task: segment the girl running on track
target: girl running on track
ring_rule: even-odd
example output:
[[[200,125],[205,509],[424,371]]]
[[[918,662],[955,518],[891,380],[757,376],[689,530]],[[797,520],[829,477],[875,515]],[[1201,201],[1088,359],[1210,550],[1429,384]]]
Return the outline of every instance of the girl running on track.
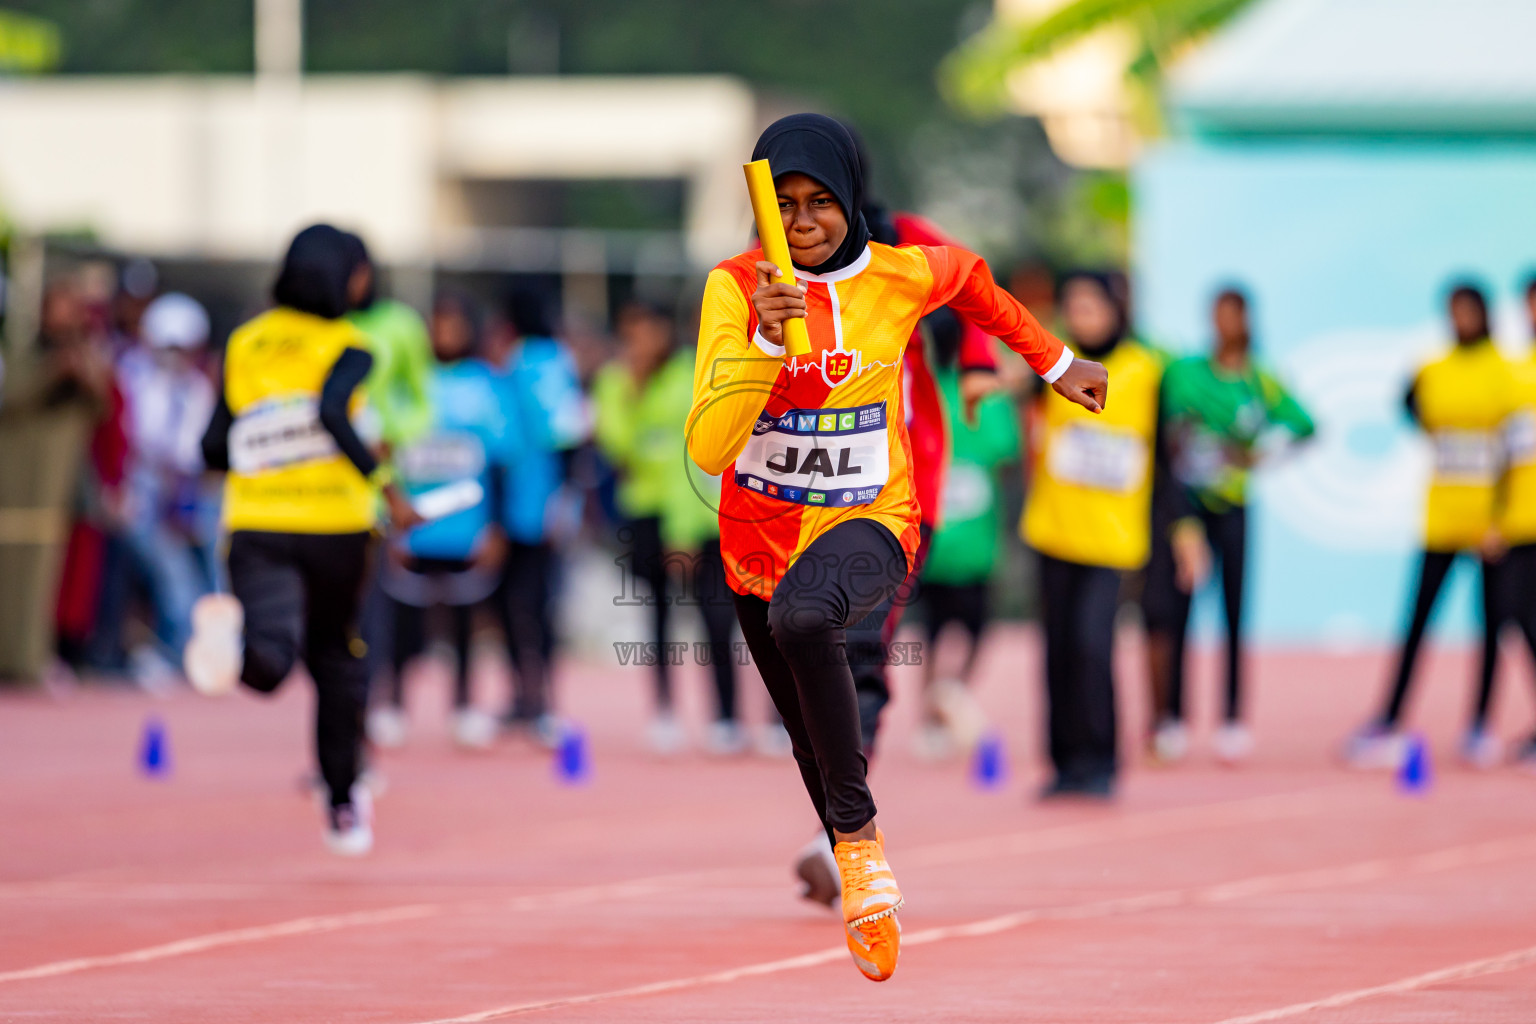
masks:
[[[861,212],[864,173],[847,129],[824,115],[800,114],[778,120],[761,135],[752,157],[771,162],[797,284],[772,282],[778,271],[756,249],[722,262],[706,284],[687,441],[690,455],[706,474],[723,473],[720,511],[722,554],[743,635],[785,725],[805,786],[833,844],[841,879],[848,948],[862,974],[885,981],[897,966],[901,896],[887,861],[866,776],[854,684],[846,659],[844,629],[877,607],[908,576],[919,538],[901,383],[902,355],[919,317],[947,303],[1020,354],[1062,394],[1096,412],[1103,407],[1108,378],[1099,364],[1075,359],[994,281],[980,257],[949,246],[892,247],[872,242]],[[806,318],[812,354],[785,356],[783,322]]]
[[[278,306],[238,328],[229,338],[218,405],[201,445],[208,469],[227,471],[223,518],[230,535],[227,556],[231,595],[209,595],[193,611],[194,634],[184,656],[188,678],[201,693],[229,694],[238,681],[263,694],[273,693],[302,658],[315,682],[317,759],[328,791],[325,840],[334,853],[359,856],[372,848],[371,815],[366,790],[356,786],[367,681],[357,620],[379,496],[373,478],[380,465],[351,426],[361,398],[358,388],[373,366],[364,336],[342,317],[349,310],[348,283],[357,265],[351,244],[340,230],[317,224],[295,236],[271,293]],[[401,491],[387,484],[384,493],[394,525],[401,530],[419,521]]]

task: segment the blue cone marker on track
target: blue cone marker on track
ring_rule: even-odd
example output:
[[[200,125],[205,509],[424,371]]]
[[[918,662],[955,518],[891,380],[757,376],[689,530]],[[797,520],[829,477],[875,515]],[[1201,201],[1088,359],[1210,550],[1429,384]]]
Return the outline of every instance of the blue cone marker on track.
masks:
[[[588,750],[585,734],[580,725],[567,724],[563,731],[559,743],[554,752],[554,767],[557,778],[567,784],[582,784],[590,779],[590,766]]]
[[[1002,738],[997,732],[990,732],[983,736],[975,749],[972,760],[972,777],[975,784],[984,789],[996,788],[1005,781],[1007,773],[1006,757]]]
[[[145,721],[139,751],[139,766],[142,773],[150,777],[163,777],[169,774],[171,766],[168,736],[163,721],[157,717],[152,716]]]
[[[1432,767],[1428,747],[1423,736],[1416,733],[1407,738],[1406,746],[1397,777],[1398,789],[1406,795],[1422,796],[1428,793],[1432,780]]]

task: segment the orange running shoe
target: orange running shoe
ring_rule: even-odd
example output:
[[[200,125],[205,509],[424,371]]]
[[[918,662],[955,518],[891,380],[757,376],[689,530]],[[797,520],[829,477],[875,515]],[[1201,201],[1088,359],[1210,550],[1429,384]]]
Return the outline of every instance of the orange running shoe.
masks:
[[[896,916],[904,901],[884,854],[884,834],[877,830],[877,839],[837,843],[834,850],[842,882],[842,899],[848,948],[859,970],[870,980],[883,981],[892,976],[896,967],[900,943],[900,926]]]

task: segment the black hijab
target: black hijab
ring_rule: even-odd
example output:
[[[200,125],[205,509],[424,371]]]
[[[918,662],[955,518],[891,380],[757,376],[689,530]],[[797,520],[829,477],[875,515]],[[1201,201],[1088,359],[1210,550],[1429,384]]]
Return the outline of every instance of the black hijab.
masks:
[[[838,249],[822,264],[812,267],[795,264],[798,269],[819,275],[846,268],[861,256],[872,237],[863,215],[864,195],[863,169],[857,146],[847,129],[834,119],[823,115],[804,113],[784,117],[770,125],[761,135],[753,151],[752,160],[768,159],[776,179],[788,173],[802,173],[822,184],[836,198],[848,222],[847,234]]]
[[[315,224],[300,231],[291,243],[272,289],[272,297],[277,304],[328,319],[338,319],[349,311],[348,283],[360,260],[358,248],[345,232],[326,224]]]

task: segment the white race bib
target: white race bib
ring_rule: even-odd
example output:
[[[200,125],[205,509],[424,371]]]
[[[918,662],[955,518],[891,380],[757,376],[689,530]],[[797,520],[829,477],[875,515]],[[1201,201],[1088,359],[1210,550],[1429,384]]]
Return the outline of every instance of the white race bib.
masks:
[[[484,446],[478,437],[470,433],[445,431],[427,436],[407,446],[397,457],[397,465],[403,478],[411,485],[425,485],[438,484],[479,477],[483,472],[487,462]]]
[[[334,457],[338,451],[334,439],[319,421],[318,400],[302,394],[270,398],[253,404],[237,417],[231,427],[229,437],[230,466],[236,473],[251,474]]]
[[[1135,491],[1145,481],[1149,459],[1147,442],[1137,434],[1105,427],[1068,424],[1058,431],[1051,441],[1047,456],[1049,473],[1062,482],[1090,488],[1124,494]]]
[[[838,409],[790,410],[778,417],[761,414],[745,447],[735,464],[735,481],[738,485],[779,500],[813,506],[845,507],[873,502],[889,478],[888,427],[884,402],[859,407]]]
[[[1504,441],[1509,462],[1513,465],[1522,466],[1536,463],[1536,411],[1528,408],[1519,411],[1510,417],[1506,424]]]
[[[1435,456],[1435,476],[1442,482],[1457,484],[1477,485],[1491,483],[1497,471],[1498,450],[1495,435],[1482,431],[1456,430],[1439,430],[1434,433],[1432,439]]]

